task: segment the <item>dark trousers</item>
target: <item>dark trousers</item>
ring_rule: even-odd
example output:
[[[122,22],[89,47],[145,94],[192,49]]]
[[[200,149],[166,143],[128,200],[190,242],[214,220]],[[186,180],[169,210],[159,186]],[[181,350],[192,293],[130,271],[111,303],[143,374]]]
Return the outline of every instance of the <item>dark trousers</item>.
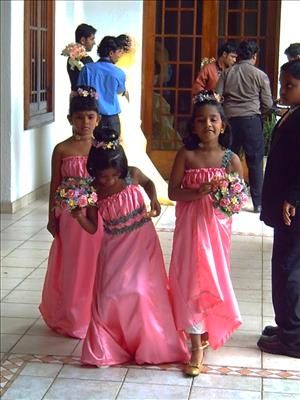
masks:
[[[109,115],[111,116],[105,115],[101,115],[101,119],[100,121],[99,128],[107,128],[112,129],[119,133],[120,135],[121,131],[119,115],[117,114],[115,115]]]
[[[282,342],[292,347],[300,354],[300,231],[291,230],[289,227],[274,228],[274,236],[272,260],[272,297],[275,316],[275,320],[279,328],[279,336]]]
[[[261,116],[255,115],[256,116],[244,117],[236,117],[228,119],[232,129],[232,141],[231,150],[235,153],[239,155],[241,148],[244,150],[246,162],[248,167],[249,177],[250,191],[254,207],[261,206],[261,199],[263,179],[263,165],[264,147],[263,126]]]

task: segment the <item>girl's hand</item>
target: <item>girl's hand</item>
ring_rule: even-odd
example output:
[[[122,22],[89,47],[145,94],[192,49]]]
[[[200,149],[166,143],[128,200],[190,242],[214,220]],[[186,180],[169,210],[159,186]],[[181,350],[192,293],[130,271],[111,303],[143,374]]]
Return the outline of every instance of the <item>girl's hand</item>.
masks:
[[[83,213],[83,209],[78,207],[70,211],[71,216],[75,219],[78,220],[85,216]]]
[[[284,201],[283,206],[283,210],[282,208],[283,214],[283,220],[285,225],[290,226],[291,224],[291,217],[294,217],[296,212],[296,207],[295,207],[288,202],[286,201]]]
[[[214,184],[211,182],[206,182],[202,184],[201,184],[198,190],[198,194],[199,193],[203,195],[206,195],[212,192],[213,188],[214,188]]]
[[[47,229],[54,238],[57,233],[58,233],[59,229],[59,223],[57,218],[56,217],[52,217],[49,221],[47,225]]]
[[[151,206],[150,216],[155,217],[159,216],[161,212],[161,206],[159,202],[156,197],[153,199],[152,199],[150,204]]]

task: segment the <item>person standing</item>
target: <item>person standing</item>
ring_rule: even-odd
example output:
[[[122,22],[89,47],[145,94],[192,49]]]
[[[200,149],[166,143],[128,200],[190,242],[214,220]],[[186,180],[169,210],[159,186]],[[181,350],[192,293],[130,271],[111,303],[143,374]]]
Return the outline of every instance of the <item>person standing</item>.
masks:
[[[217,56],[218,56],[217,60],[208,63],[203,66],[200,70],[193,84],[192,89],[192,94],[197,95],[200,91],[205,90],[214,90],[219,78],[222,71],[233,65],[236,61],[237,54],[236,53],[236,45],[228,42],[221,45],[218,50]]]
[[[83,23],[78,26],[75,31],[75,39],[76,43],[81,44],[85,48],[86,52],[90,52],[95,44],[95,34],[97,30],[93,26]],[[80,71],[77,67],[73,68],[70,64],[68,58],[67,65],[67,70],[69,77],[71,85],[71,90],[76,91],[77,84],[78,78]],[[93,59],[89,56],[84,56],[80,60],[83,64],[92,63]]]
[[[280,100],[291,107],[277,124],[274,129],[271,147],[267,163],[263,186],[261,219],[266,224],[274,228],[274,234],[272,258],[272,297],[276,326],[265,326],[257,345],[264,352],[300,358],[300,133],[299,129],[300,123],[300,60],[295,60],[285,64],[281,67],[280,82],[281,86],[280,93]]]
[[[259,49],[256,43],[252,41],[242,41],[237,49],[238,61],[233,67],[222,72],[216,88],[217,92],[224,97],[224,109],[232,129],[232,142],[231,149],[234,153],[239,154],[242,147],[245,154],[246,161],[249,172],[249,177],[250,191],[254,208],[254,212],[259,213],[261,210],[261,198],[263,179],[263,166],[264,144],[262,114],[266,113],[272,107],[273,103],[271,92],[270,83],[267,75],[255,66]]]
[[[102,117],[98,128],[110,128],[120,133],[120,120],[118,115],[121,111],[118,99],[118,94],[122,94],[128,98],[128,93],[126,90],[125,84],[126,76],[124,71],[115,65],[125,51],[121,41],[117,37],[109,36],[105,36],[101,41],[98,47],[97,52],[100,57],[99,61],[95,63],[90,63],[84,66],[79,75],[78,81],[78,85],[93,86],[99,94],[98,102],[99,110]]]
[[[284,54],[287,56],[289,62],[290,61],[300,59],[300,43],[293,43],[285,50]]]

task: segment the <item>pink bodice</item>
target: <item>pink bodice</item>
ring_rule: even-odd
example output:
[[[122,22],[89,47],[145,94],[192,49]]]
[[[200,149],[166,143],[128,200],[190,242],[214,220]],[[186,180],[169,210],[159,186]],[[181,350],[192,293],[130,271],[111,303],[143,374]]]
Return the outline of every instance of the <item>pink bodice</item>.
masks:
[[[70,156],[62,159],[61,168],[61,173],[62,177],[89,177],[89,175],[86,169],[87,160],[87,156]]]
[[[205,182],[209,182],[211,180],[215,177],[222,177],[226,174],[226,170],[223,166],[218,168],[209,168],[189,169],[185,170],[185,174],[182,182],[182,186],[186,188],[195,188],[199,187],[199,185]]]

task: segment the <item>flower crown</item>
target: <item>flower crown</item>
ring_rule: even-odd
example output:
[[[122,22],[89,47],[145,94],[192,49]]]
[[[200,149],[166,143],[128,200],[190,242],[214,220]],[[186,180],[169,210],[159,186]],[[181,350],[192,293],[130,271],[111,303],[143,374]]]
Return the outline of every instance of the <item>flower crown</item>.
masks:
[[[90,97],[95,99],[96,100],[98,99],[98,95],[96,91],[93,89],[88,89],[78,88],[76,91],[77,95],[80,97]]]
[[[223,97],[217,93],[211,90],[202,90],[204,91],[200,91],[198,94],[194,96],[193,101],[194,104],[199,103],[210,101],[215,101],[219,103],[222,103],[223,101]]]
[[[98,149],[99,148],[101,148],[105,150],[107,149],[111,150],[115,150],[118,146],[120,142],[120,140],[118,139],[112,140],[108,142],[103,141],[99,141],[95,139],[93,139],[92,142],[92,146]]]

